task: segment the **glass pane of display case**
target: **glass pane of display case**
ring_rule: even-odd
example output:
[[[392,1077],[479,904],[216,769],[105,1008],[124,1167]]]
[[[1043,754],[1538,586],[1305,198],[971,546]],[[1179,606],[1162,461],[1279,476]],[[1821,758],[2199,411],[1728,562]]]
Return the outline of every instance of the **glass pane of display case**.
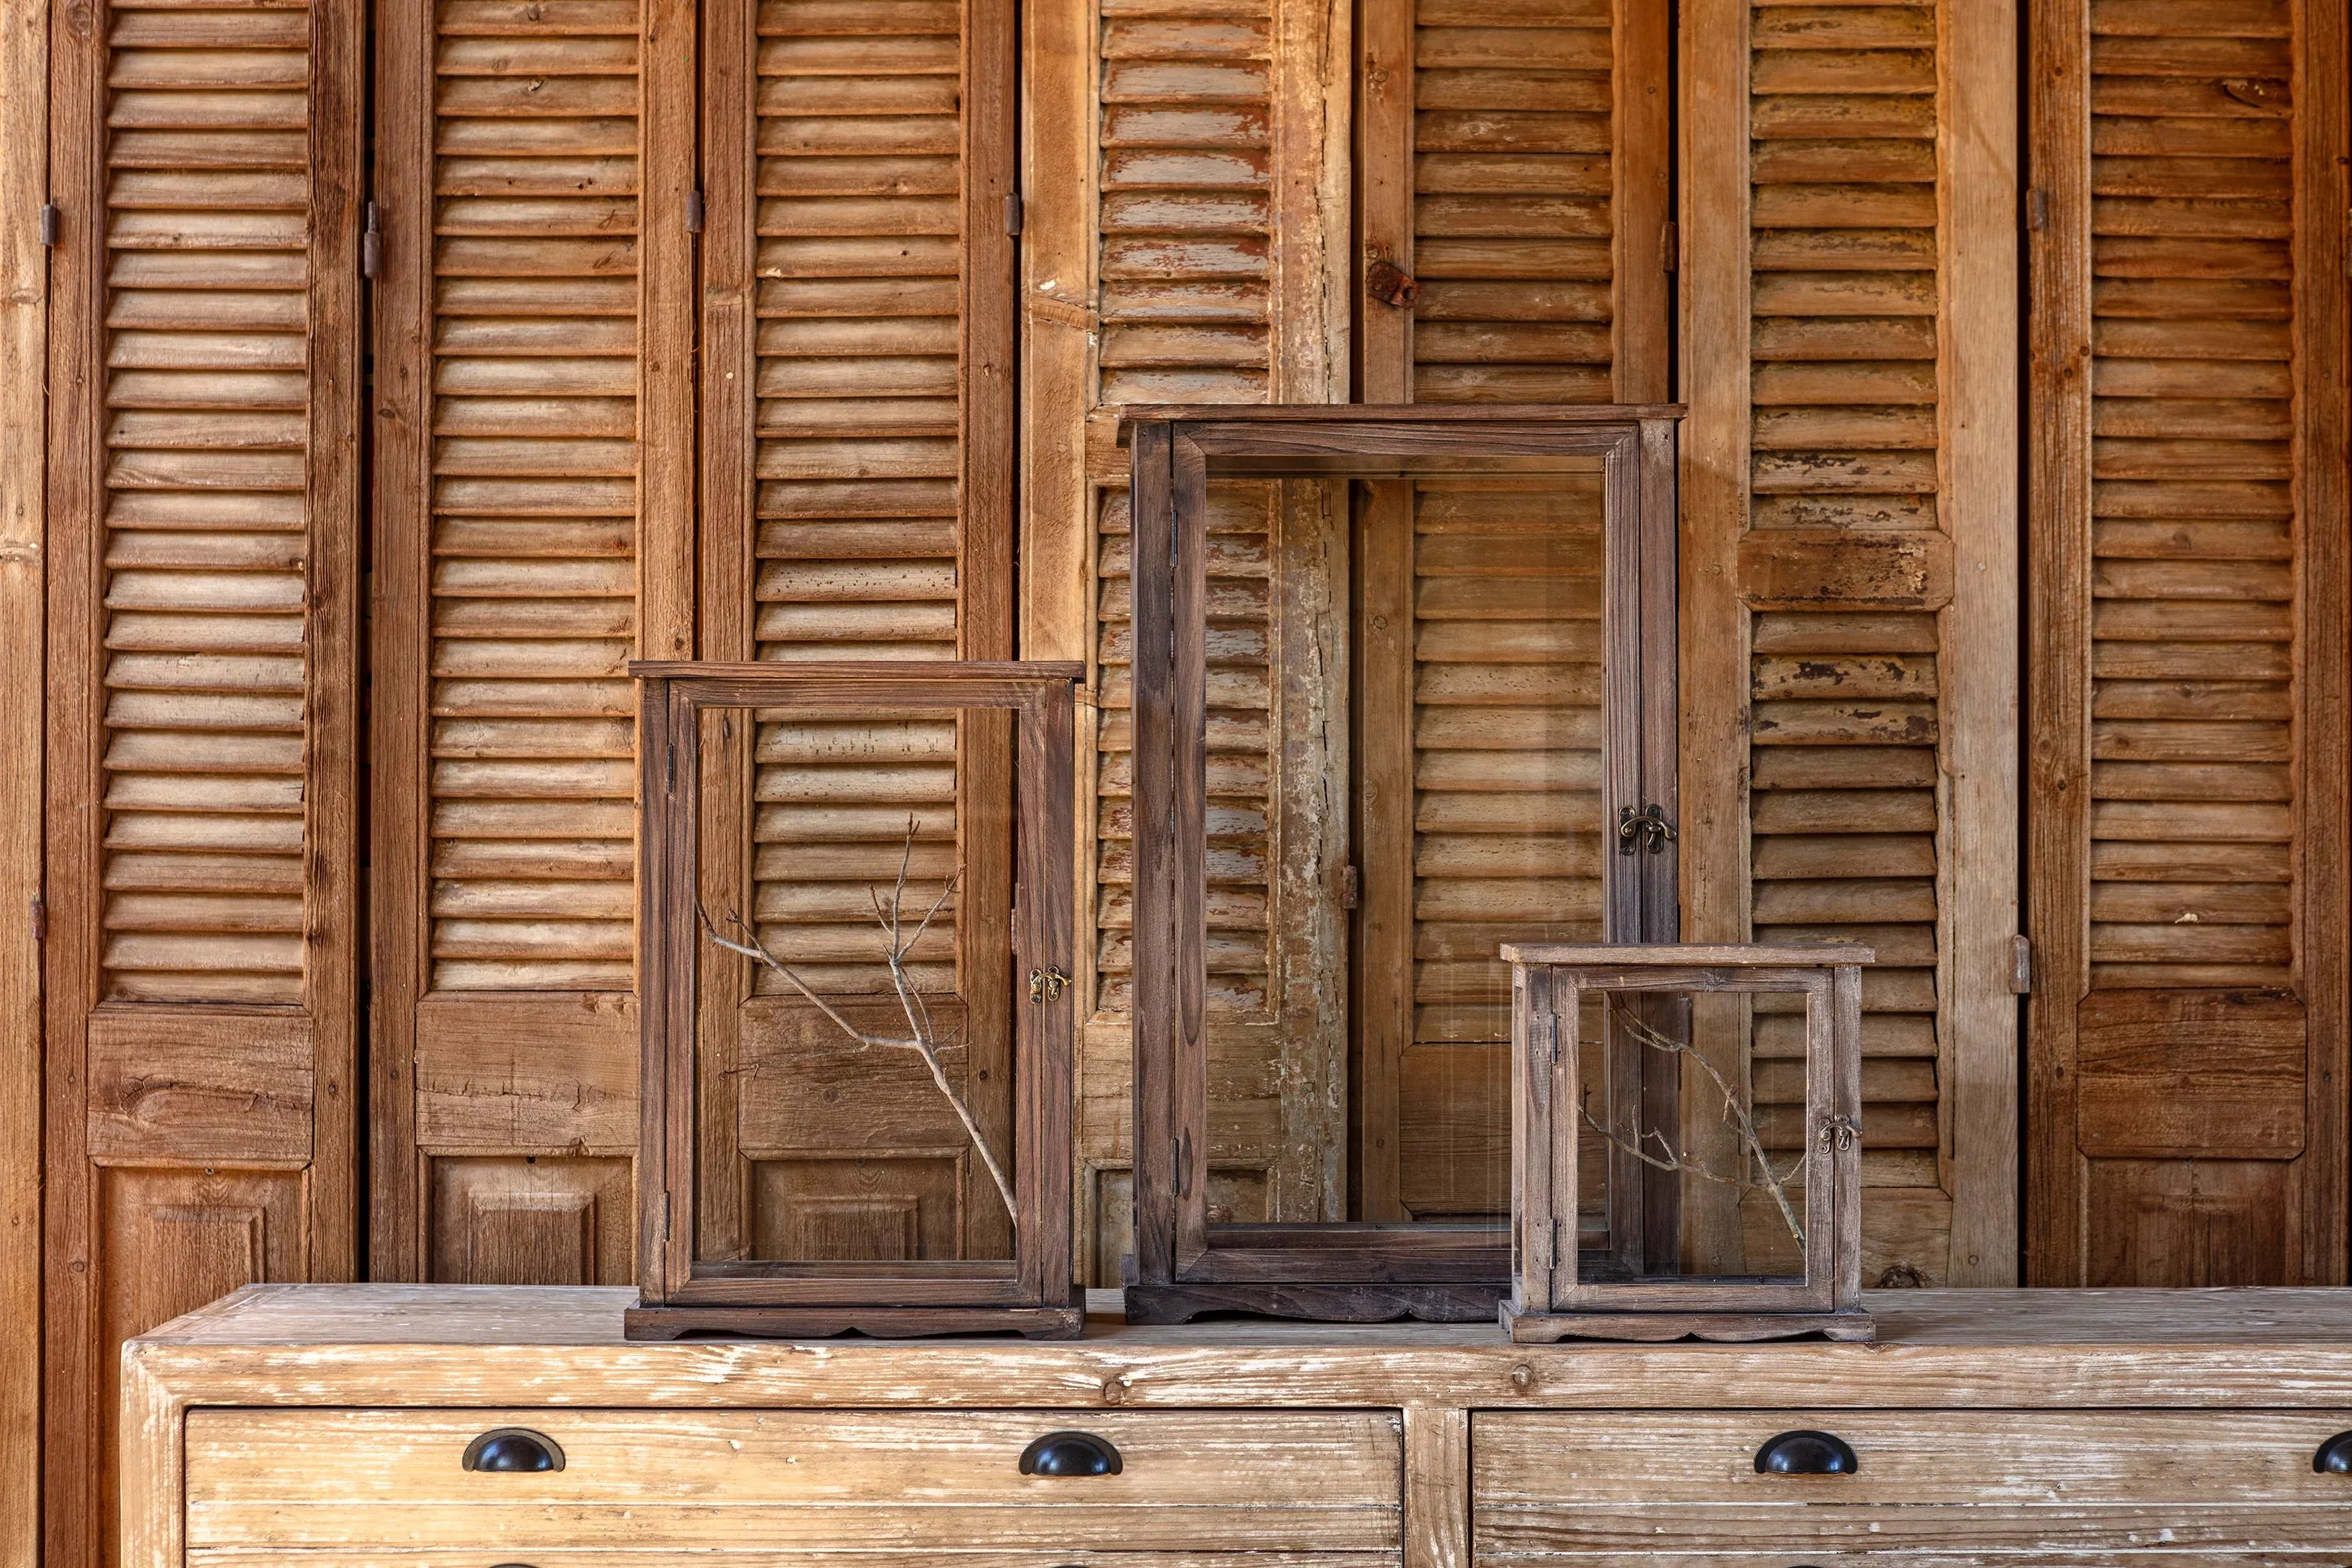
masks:
[[[697,1260],[831,1263],[1010,1260],[1015,1204],[1010,1185],[1016,978],[1010,946],[1013,826],[1011,715],[993,710],[709,707],[698,711],[702,773],[698,844],[701,947],[696,1029]]]
[[[1262,1309],[1306,1315],[1490,1317],[1508,1273],[1510,974],[1501,944],[1638,939],[1672,931],[1672,415],[1613,409],[1483,412],[1358,409],[1194,411],[1134,426],[1139,1252],[1130,1313]],[[1664,836],[1635,831],[1619,853],[1618,813],[1654,817]],[[1170,1193],[1153,1194],[1163,1127]],[[1308,1281],[1380,1290],[1324,1292],[1286,1288]]]

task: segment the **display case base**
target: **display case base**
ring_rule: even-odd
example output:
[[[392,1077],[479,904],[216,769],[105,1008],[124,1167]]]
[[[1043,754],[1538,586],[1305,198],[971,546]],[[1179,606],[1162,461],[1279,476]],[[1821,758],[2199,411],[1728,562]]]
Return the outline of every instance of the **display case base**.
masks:
[[[1503,1298],[1504,1286],[1479,1284],[1354,1284],[1350,1283],[1129,1284],[1124,1291],[1126,1318],[1131,1323],[1163,1325],[1183,1323],[1208,1313],[1232,1313],[1329,1322],[1376,1322],[1410,1320],[1435,1322],[1491,1322]]]
[[[1506,1301],[1499,1308],[1499,1321],[1513,1343],[1553,1343],[1570,1339],[1664,1342],[1689,1338],[1707,1341],[1747,1342],[1818,1334],[1833,1341],[1861,1343],[1875,1341],[1875,1328],[1868,1312],[1541,1312],[1521,1309]]]
[[[1017,1308],[997,1307],[883,1307],[638,1305],[625,1312],[623,1335],[628,1341],[670,1341],[698,1335],[785,1339],[822,1339],[854,1333],[876,1339],[911,1339],[956,1335],[1016,1334],[1034,1341],[1075,1340],[1083,1333],[1085,1314],[1082,1307]]]

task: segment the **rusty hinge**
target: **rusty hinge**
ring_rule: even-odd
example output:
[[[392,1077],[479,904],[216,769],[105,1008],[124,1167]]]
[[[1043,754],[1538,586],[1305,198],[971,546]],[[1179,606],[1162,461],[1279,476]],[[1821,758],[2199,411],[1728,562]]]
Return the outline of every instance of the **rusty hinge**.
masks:
[[[61,210],[57,204],[50,202],[43,204],[39,210],[38,222],[39,243],[45,247],[54,247],[59,241],[61,223]]]
[[[1189,1134],[1179,1134],[1175,1143],[1175,1178],[1177,1196],[1189,1197],[1192,1188],[1192,1154]]]
[[[372,280],[378,278],[382,268],[383,238],[377,204],[372,201],[365,204],[362,230],[360,240],[360,271],[362,277]]]
[[[1549,1063],[1556,1066],[1561,1061],[1561,1048],[1559,1037],[1559,1020],[1557,1014],[1547,1014],[1542,1016],[1548,1044]]]
[[[1355,910],[1360,906],[1360,877],[1359,870],[1355,865],[1350,864],[1342,868],[1340,878],[1340,897],[1343,909]]]
[[[1387,257],[1376,257],[1368,264],[1363,277],[1368,296],[1374,300],[1399,308],[1410,308],[1416,302],[1419,286],[1417,280]]]
[[[2032,994],[2032,949],[2030,937],[2023,935],[2013,936],[2012,964],[2011,988],[2012,994],[2022,996]]]
[[[2037,187],[2029,191],[2027,205],[2027,221],[2030,231],[2040,233],[2047,227],[2049,214],[2049,196],[2047,189]]]
[[[690,235],[700,235],[705,229],[705,204],[703,192],[698,188],[688,192],[686,203],[686,230]]]
[[[1017,236],[1023,233],[1024,215],[1024,204],[1022,196],[1017,193],[1006,194],[1003,201],[1004,231],[1007,235]]]
[[[1661,268],[1669,273],[1678,272],[1681,255],[1679,227],[1677,223],[1670,221],[1663,225],[1661,238]]]
[[[666,1244],[671,1238],[671,1194],[666,1189],[662,1196],[662,1237]]]
[[[47,913],[45,902],[36,897],[30,903],[30,916],[33,939],[37,945],[46,942],[47,927]]]

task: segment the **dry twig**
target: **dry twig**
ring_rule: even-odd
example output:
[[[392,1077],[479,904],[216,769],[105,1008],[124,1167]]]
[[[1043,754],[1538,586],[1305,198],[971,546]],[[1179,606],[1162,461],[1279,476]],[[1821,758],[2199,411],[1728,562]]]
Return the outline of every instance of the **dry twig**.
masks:
[[[1010,1218],[1018,1222],[1017,1204],[1011,1183],[990,1147],[971,1110],[950,1082],[939,1052],[935,1030],[925,1001],[905,969],[906,957],[957,890],[960,877],[950,875],[911,934],[903,933],[901,915],[917,828],[911,816],[892,899],[886,911],[876,889],[868,887],[877,919],[887,937],[886,962],[910,1032],[908,1038],[877,1034],[859,1028],[771,952],[738,912],[727,911],[728,921],[745,939],[738,942],[724,936],[698,904],[697,914],[707,937],[715,946],[751,960],[775,973],[850,1038],[864,1046],[908,1050],[919,1055],[938,1089],[951,1107],[996,1186]]]
[[[1790,1233],[1801,1249],[1805,1245],[1805,1235],[1784,1186],[1803,1167],[1802,1151],[1787,1174],[1776,1174],[1744,1100],[1708,1059],[1686,1042],[1666,1036],[1638,1018],[1630,1008],[1603,1000],[1611,1016],[1642,1045],[1688,1060],[1702,1071],[1722,1096],[1724,1119],[1734,1127],[1743,1146],[1743,1168],[1751,1161],[1763,1174],[1761,1184],[1709,1169],[1654,1128],[1629,1140],[1594,1118],[1582,1105],[1578,1108],[1585,1123],[1615,1147],[1661,1171],[1695,1176],[1714,1183],[1745,1188],[1760,1185],[1769,1193]],[[1664,1154],[1654,1155],[1641,1145],[1643,1136],[1654,1140]]]

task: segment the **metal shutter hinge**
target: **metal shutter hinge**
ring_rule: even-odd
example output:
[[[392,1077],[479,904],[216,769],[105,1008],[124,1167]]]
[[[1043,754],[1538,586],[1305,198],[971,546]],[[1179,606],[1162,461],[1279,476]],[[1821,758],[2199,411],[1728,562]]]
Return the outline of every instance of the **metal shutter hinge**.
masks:
[[[1005,196],[1003,204],[1004,232],[1010,236],[1018,236],[1023,233],[1024,214],[1024,204],[1022,196],[1016,193]]]
[[[2022,935],[2013,936],[2012,971],[2011,986],[2013,994],[2021,996],[2032,994],[2032,949],[2030,937]]]
[[[377,204],[372,201],[365,204],[363,225],[360,246],[360,270],[362,277],[373,280],[378,278],[382,271],[383,242]]]
[[[59,241],[62,212],[56,203],[45,203],[39,210],[39,242],[45,247],[54,247]]]
[[[1678,273],[1681,260],[1681,246],[1678,223],[1669,222],[1663,225],[1661,240],[1661,263],[1663,270],[1671,273]]]
[[[700,235],[705,229],[705,203],[704,194],[698,188],[688,193],[686,204],[686,229],[689,235]]]
[[[30,901],[30,914],[33,940],[37,944],[45,943],[47,933],[47,912],[45,903],[37,898]]]

